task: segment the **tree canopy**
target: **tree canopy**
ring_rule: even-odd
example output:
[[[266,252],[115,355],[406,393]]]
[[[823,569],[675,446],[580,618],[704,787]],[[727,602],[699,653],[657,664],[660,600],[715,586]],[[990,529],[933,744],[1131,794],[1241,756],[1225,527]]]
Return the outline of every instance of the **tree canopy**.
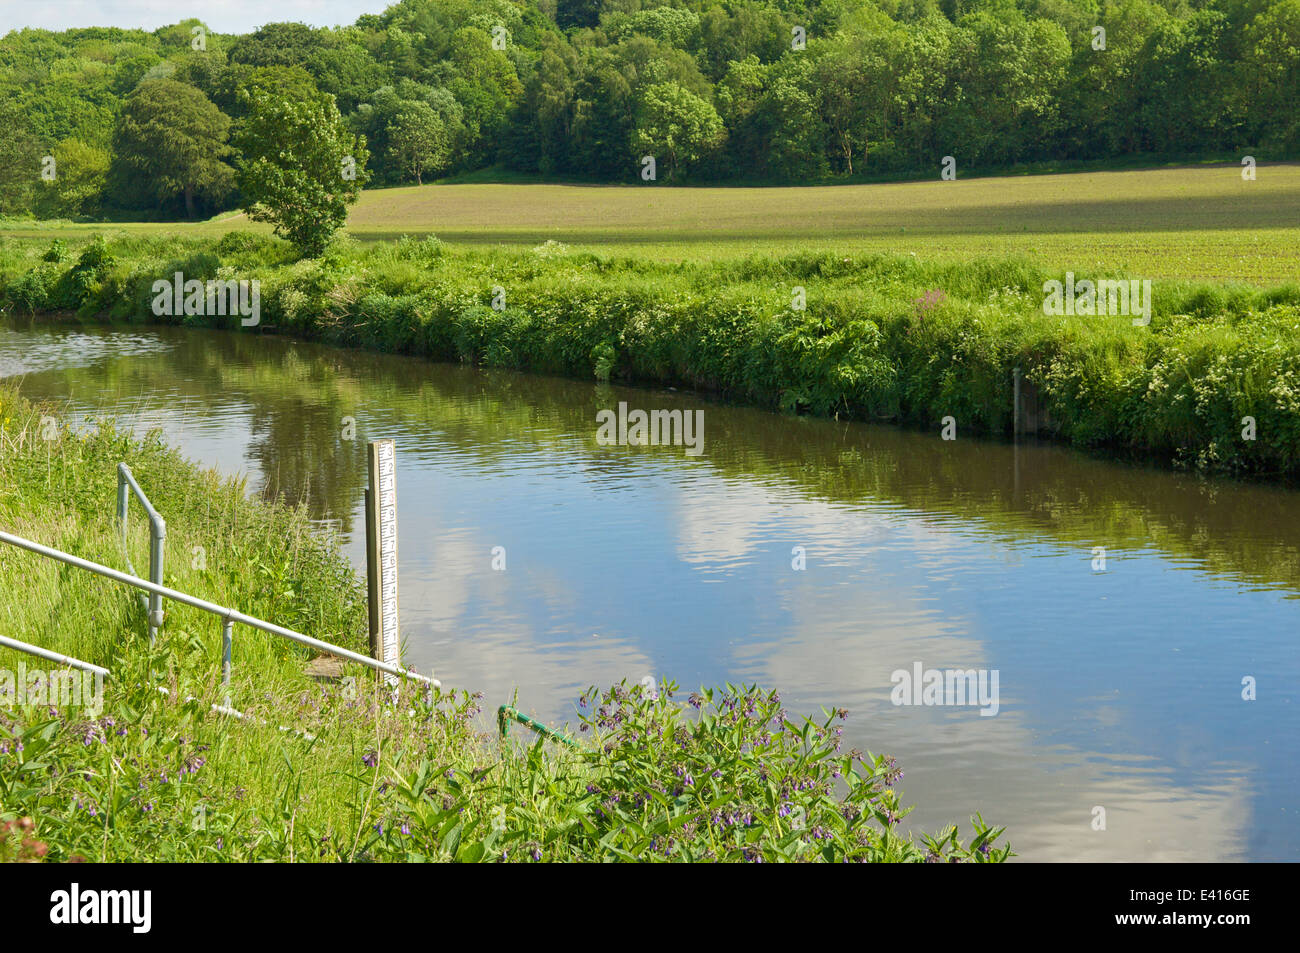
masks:
[[[964,170],[1002,168],[1026,162],[1221,155],[1247,151],[1284,159],[1300,153],[1300,0],[402,0],[349,26],[321,30],[298,23],[271,23],[246,36],[223,35],[192,19],[153,32],[112,28],[12,31],[0,39],[0,102],[8,118],[0,175],[0,212],[42,211],[38,160],[59,148],[106,150],[111,161],[102,196],[72,203],[85,211],[99,204],[157,214],[188,214],[238,205],[223,135],[238,135],[256,94],[300,102],[318,93],[332,95],[346,128],[371,142],[370,179],[385,186],[497,166],[521,173],[634,183],[650,151],[669,179],[793,182],[867,175],[932,175],[947,154]]]
[[[194,216],[197,198],[212,207],[218,207],[231,191],[234,172],[226,160],[234,153],[227,143],[231,120],[198,89],[188,84],[169,79],[147,79],[141,82],[124,104],[113,138],[113,165],[109,173],[118,192],[124,195],[139,194],[145,200],[160,206],[180,196],[187,215]]]
[[[236,141],[243,155],[238,182],[248,205],[250,219],[275,223],[275,233],[291,241],[309,256],[319,256],[332,236],[346,221],[348,205],[354,202],[366,180],[365,167],[368,156],[364,140],[347,129],[331,95],[319,94],[302,99],[288,99],[267,93],[256,94],[247,121],[242,125]]]

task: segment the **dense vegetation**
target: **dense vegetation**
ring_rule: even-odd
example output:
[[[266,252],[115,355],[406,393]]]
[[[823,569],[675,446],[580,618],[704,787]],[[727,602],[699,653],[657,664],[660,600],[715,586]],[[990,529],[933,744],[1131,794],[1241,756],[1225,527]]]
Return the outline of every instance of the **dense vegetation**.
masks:
[[[464,690],[390,695],[358,667],[340,681],[317,682],[305,674],[297,646],[243,629],[235,637],[233,701],[248,717],[243,722],[211,712],[210,703],[221,700],[217,620],[174,603],[154,648],[144,638],[144,613],[134,596],[120,585],[2,546],[0,576],[6,634],[106,666],[112,671],[101,708],[0,698],[0,860],[98,861],[635,860],[1000,861],[1010,851],[978,817],[969,843],[951,829],[915,840],[900,830],[899,768],[891,758],[841,750],[842,710],[813,721],[790,716],[774,692],[728,687],[676,701],[671,682],[652,698],[637,684],[583,695],[578,749],[500,744],[477,717],[480,697]],[[332,544],[312,531],[303,511],[247,499],[243,485],[200,470],[152,437],[134,440],[103,421],[84,434],[6,390],[0,394],[0,526],[114,566],[123,560],[111,514],[116,462],[126,459],[167,518],[170,553],[204,552],[204,560],[169,559],[166,583],[356,648],[364,644],[365,607],[356,580]],[[0,671],[40,668],[39,660],[2,648]]]
[[[1190,466],[1295,476],[1300,465],[1300,289],[1156,282],[1151,324],[1137,328],[1126,316],[1047,316],[1042,309],[1044,280],[1061,278],[1025,262],[986,260],[945,266],[896,255],[845,256],[813,253],[686,265],[574,252],[553,242],[528,251],[449,250],[434,238],[364,245],[339,239],[318,259],[300,259],[288,242],[236,231],[217,241],[156,238],[95,239],[79,250],[8,239],[0,256],[0,299],[15,313],[77,312],[83,317],[154,322],[152,284],[179,271],[200,282],[241,277],[261,282],[261,330],[276,330],[353,346],[553,374],[685,385],[771,408],[935,427],[951,416],[961,435],[1010,432],[1012,372],[1018,366],[1050,412],[1056,435],[1079,446],[1107,446],[1154,452]],[[165,320],[240,328],[241,318],[182,314]]]
[[[151,32],[115,28],[11,32],[0,40],[0,212],[72,217],[102,213],[175,216],[233,208],[244,203],[234,177],[241,130],[259,93],[300,102],[318,92],[334,98],[357,142],[368,144],[371,182],[391,185],[496,166],[527,173],[638,182],[644,155],[656,156],[658,179],[801,181],[878,174],[937,175],[942,157],[954,156],[959,171],[1043,160],[1105,159],[1142,154],[1259,154],[1273,160],[1300,151],[1300,0],[668,0],[406,0],[339,30],[276,22],[244,36],[214,34],[194,19]],[[45,156],[55,159],[53,181],[40,178]]]

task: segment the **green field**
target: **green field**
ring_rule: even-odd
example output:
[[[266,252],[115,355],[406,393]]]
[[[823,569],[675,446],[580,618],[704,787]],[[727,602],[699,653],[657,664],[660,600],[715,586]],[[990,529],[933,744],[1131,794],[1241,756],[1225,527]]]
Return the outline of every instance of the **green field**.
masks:
[[[453,243],[532,245],[550,239],[581,248],[667,260],[734,258],[754,253],[831,250],[857,255],[876,252],[913,253],[920,259],[949,263],[975,258],[1023,258],[1047,268],[1125,272],[1151,278],[1274,285],[1300,278],[1300,163],[1259,167],[1256,181],[1243,181],[1238,165],[1213,165],[1157,169],[798,188],[683,188],[651,183],[639,186],[452,184],[367,191],[353,210],[348,231],[362,240],[431,234]],[[235,228],[267,231],[236,212],[201,223],[54,224],[9,222],[0,235],[31,237],[115,230],[215,237]]]

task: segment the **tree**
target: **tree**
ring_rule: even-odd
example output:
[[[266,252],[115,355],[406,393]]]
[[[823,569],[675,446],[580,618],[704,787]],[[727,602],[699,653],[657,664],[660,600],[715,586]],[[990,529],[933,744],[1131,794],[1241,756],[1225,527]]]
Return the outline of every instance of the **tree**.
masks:
[[[300,66],[279,66],[256,67],[240,63],[230,63],[219,70],[213,77],[212,100],[238,125],[250,109],[253,98],[259,93],[272,95],[291,100],[306,100],[320,92],[310,74]]]
[[[303,65],[313,53],[323,48],[325,44],[324,34],[304,24],[296,22],[267,23],[254,33],[241,36],[230,49],[230,62],[246,63],[255,66],[282,66]]]
[[[1028,21],[1016,13],[983,11],[967,16],[958,30],[951,72],[961,94],[951,98],[938,127],[941,141],[961,145],[959,160],[968,165],[1007,165],[1019,157],[1040,158],[1041,143],[1051,141],[1059,130],[1058,110],[1071,48],[1062,28],[1046,20]],[[956,156],[955,147],[944,150]]]
[[[0,215],[29,212],[32,193],[40,178],[42,151],[36,138],[27,126],[26,117],[16,103],[0,99],[0,126],[6,133],[0,137]]]
[[[450,54],[450,63],[454,70],[452,78],[445,84],[462,106],[468,137],[468,147],[484,159],[492,158],[515,104],[524,93],[513,62],[506,53],[492,48],[490,35],[486,30],[463,28],[456,31]]]
[[[1244,31],[1241,95],[1247,101],[1241,111],[1250,117],[1248,134],[1257,141],[1274,145],[1287,150],[1300,149],[1300,109],[1295,108],[1300,99],[1300,0],[1282,0],[1259,15]]]
[[[1069,80],[1062,93],[1063,147],[1069,154],[1084,158],[1096,158],[1138,151],[1146,132],[1138,115],[1146,94],[1136,76],[1149,38],[1161,22],[1169,16],[1163,8],[1146,0],[1121,0],[1108,4],[1095,23],[1106,31],[1106,51],[1093,50],[1090,28],[1074,34],[1078,40],[1069,73]]]
[[[632,128],[631,116],[634,110],[634,93],[626,69],[620,69],[608,52],[601,49],[575,90],[568,161],[571,169],[610,178],[626,175],[627,165],[626,161]]]
[[[826,50],[815,63],[810,91],[817,100],[831,150],[836,153],[840,168],[850,176],[855,172],[854,155],[861,154],[861,161],[856,171],[865,171],[873,154],[884,153],[886,158],[891,147],[890,133],[894,120],[900,73],[896,52],[905,48],[907,33],[880,11],[867,8],[847,20],[848,28],[825,44]]]
[[[260,92],[253,97],[251,111],[237,139],[244,158],[237,179],[246,199],[250,219],[275,223],[275,233],[293,242],[307,257],[319,257],[334,233],[346,223],[347,206],[355,202],[367,178],[365,167],[368,156],[364,138],[349,132],[331,96],[321,93],[305,100],[288,100]]]
[[[1165,21],[1155,30],[1144,47],[1138,82],[1143,95],[1138,115],[1146,138],[1143,148],[1159,152],[1173,152],[1220,148],[1237,137],[1232,134],[1230,108],[1236,80],[1227,69],[1226,43],[1227,19],[1221,10],[1208,7],[1191,13],[1186,19]]]
[[[764,92],[766,76],[770,69],[760,63],[757,56],[750,54],[742,60],[732,62],[727,72],[716,86],[717,109],[728,131],[728,150],[732,171],[752,177],[762,165],[766,142],[756,114]]]
[[[579,27],[593,27],[597,24],[602,6],[601,0],[557,0],[556,7],[555,21],[560,28]]]
[[[660,83],[646,87],[638,103],[632,140],[633,157],[639,161],[645,154],[667,159],[665,178],[672,178],[678,170],[699,160],[722,143],[726,136],[723,124],[712,104],[689,92],[676,83]]]
[[[230,192],[234,172],[225,160],[233,154],[227,142],[230,120],[199,89],[173,80],[143,80],[126,102],[112,140],[115,157],[110,178],[125,189],[142,192],[160,205],[179,195],[183,197],[187,217],[193,217],[196,197],[204,197],[215,205]]]
[[[445,168],[461,148],[466,136],[461,107],[449,90],[441,87],[431,87],[409,80],[401,80],[396,88],[387,86],[377,89],[349,118],[350,128],[365,136],[368,149],[375,161],[370,180],[394,183],[405,181],[414,174],[403,158],[401,148],[394,145],[391,136],[410,124],[410,117],[428,117],[427,110],[431,110],[442,131],[442,154],[432,165],[424,164],[421,171]],[[398,123],[398,116],[404,113],[410,114],[406,123]]]
[[[727,72],[732,62],[740,62],[753,55],[764,65],[777,61],[790,47],[791,26],[779,10],[752,4],[728,3],[729,12],[718,6],[711,6],[701,15],[699,27],[700,36],[699,55],[701,65],[712,79],[718,79]]]
[[[390,160],[414,176],[418,185],[422,185],[422,175],[428,171],[435,172],[444,169],[450,161],[448,130],[433,108],[425,101],[409,101],[404,104],[387,126]]]
[[[114,92],[120,96],[128,95],[150,71],[161,62],[161,58],[151,52],[143,52],[116,60],[112,68],[113,78],[111,86]]]
[[[373,90],[391,82],[390,72],[386,64],[380,64],[362,47],[351,44],[342,44],[336,47],[323,49],[317,52],[306,66],[322,91],[335,95],[340,110],[345,113],[353,110],[370,95]]]
[[[826,130],[809,89],[812,85],[810,60],[806,59],[784,60],[774,66],[765,92],[756,112],[757,125],[763,130],[767,146],[761,157],[766,175],[780,179],[817,179],[825,176],[829,170],[825,155]]]
[[[670,46],[681,48],[691,48],[700,28],[700,16],[692,11],[671,7],[658,7],[646,10],[642,10],[614,21],[614,33],[620,39],[636,34],[646,35]]]
[[[105,188],[110,159],[108,152],[76,140],[65,140],[53,149],[55,179],[43,184],[38,204],[42,217],[75,218],[98,212]]]
[[[524,95],[512,120],[511,134],[500,150],[503,160],[515,168],[551,174],[564,169],[566,163],[572,158],[574,141],[572,129],[576,88],[574,76],[580,68],[578,55],[564,39],[547,37],[542,41],[543,51],[525,85]]]

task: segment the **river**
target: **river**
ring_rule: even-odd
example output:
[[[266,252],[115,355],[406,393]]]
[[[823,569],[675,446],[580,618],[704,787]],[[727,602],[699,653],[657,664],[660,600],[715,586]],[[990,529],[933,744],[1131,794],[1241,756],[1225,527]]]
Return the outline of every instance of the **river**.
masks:
[[[25,396],[61,400],[78,417],[109,414],[137,431],[157,427],[189,457],[231,475],[246,474],[253,492],[307,502],[314,518],[339,533],[350,560],[362,567],[366,440],[393,437],[397,447],[401,626],[407,660],[450,685],[484,691],[491,710],[518,691],[519,707],[550,723],[574,723],[578,695],[591,684],[671,678],[686,689],[732,681],[780,689],[791,712],[847,707],[846,745],[898,757],[912,826],[929,830],[975,813],[1006,827],[1020,858],[1035,860],[1299,860],[1300,707],[1300,490],[1219,480],[1104,460],[1036,441],[1015,445],[735,408],[669,389],[636,389],[476,369],[261,336],[198,329],[0,328],[0,377],[22,376]],[[598,445],[596,412],[622,401],[632,408],[703,410],[703,449]],[[894,672],[927,669],[997,672],[998,706],[893,704]],[[1256,699],[1243,699],[1243,679],[1254,679]]]

